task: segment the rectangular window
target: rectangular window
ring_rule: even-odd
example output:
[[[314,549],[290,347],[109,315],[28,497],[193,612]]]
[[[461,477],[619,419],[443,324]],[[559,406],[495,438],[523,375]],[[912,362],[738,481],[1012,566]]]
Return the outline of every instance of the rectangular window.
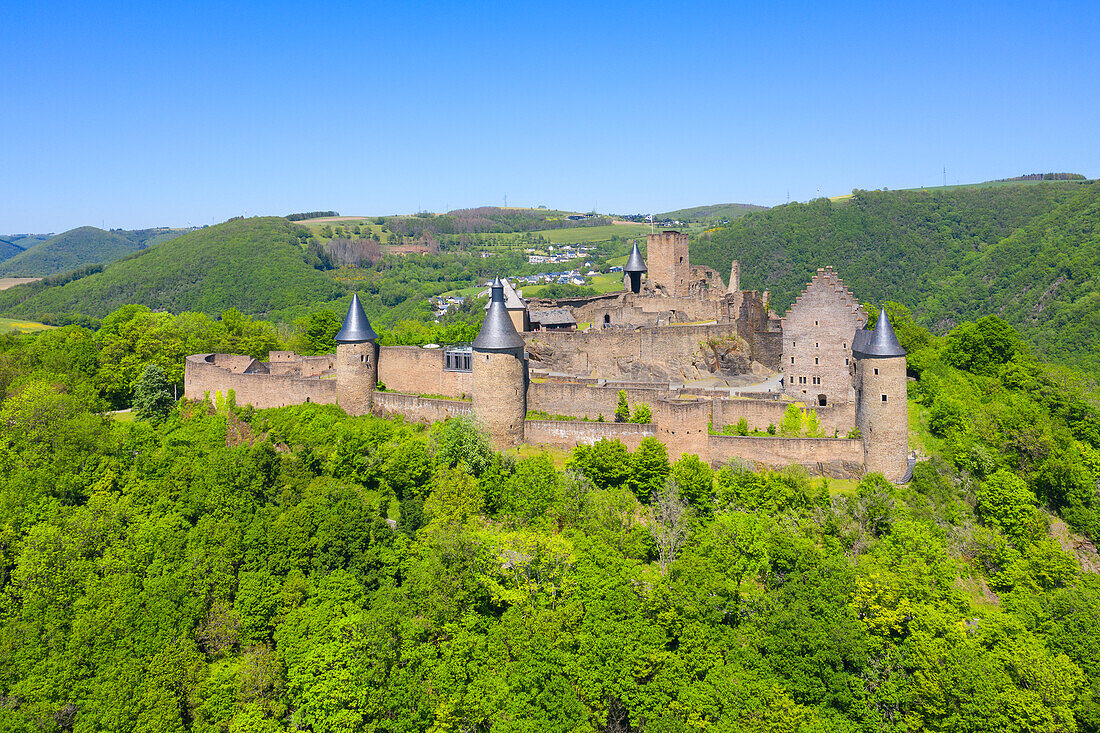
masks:
[[[882,394],[881,397],[881,401],[883,402],[887,402],[887,396],[886,394]]]
[[[815,342],[815,348],[819,348],[819,342]]]
[[[792,356],[790,361],[791,365],[794,365],[795,363],[795,357]]]
[[[813,377],[813,384],[816,385],[820,385],[821,383],[821,378],[819,377]]]
[[[817,357],[815,357],[814,360],[815,365],[818,365],[819,363],[819,358]]]
[[[815,326],[815,327],[819,325],[819,321],[815,320],[814,324]]]
[[[874,376],[878,376],[879,374],[879,370],[878,368],[874,368],[873,370]]]
[[[850,358],[846,358],[845,361],[846,366],[849,366],[850,364]]]

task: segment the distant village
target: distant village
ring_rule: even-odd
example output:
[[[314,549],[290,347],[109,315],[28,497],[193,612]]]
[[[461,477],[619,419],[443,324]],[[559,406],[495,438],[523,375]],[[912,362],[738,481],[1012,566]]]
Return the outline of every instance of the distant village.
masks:
[[[600,273],[592,268],[592,261],[585,261],[582,266],[566,270],[544,272],[531,275],[510,277],[509,281],[518,286],[548,284],[566,284],[582,286],[590,283],[590,279]],[[556,264],[569,262],[591,256],[596,247],[577,244],[546,245],[545,252],[531,247],[526,250],[528,264]],[[463,296],[449,295],[431,297],[430,302],[436,318],[441,318],[449,312],[457,311],[467,299]],[[623,266],[611,266],[608,271],[614,273],[622,273]],[[490,280],[480,285],[488,290],[491,284]]]

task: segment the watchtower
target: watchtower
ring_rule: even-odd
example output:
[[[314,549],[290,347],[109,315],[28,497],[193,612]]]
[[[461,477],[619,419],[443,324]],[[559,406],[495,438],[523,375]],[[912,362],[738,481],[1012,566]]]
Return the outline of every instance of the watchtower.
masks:
[[[356,292],[353,297],[341,329],[336,336],[336,388],[337,404],[350,415],[362,415],[371,413],[373,405],[373,394],[376,388],[379,350],[376,342],[377,336],[364,312],[362,305]]]
[[[687,234],[674,231],[665,231],[647,235],[647,250],[650,280],[655,287],[663,287],[668,295],[677,296],[685,296],[689,294],[690,267],[689,256],[689,238]]]
[[[472,344],[473,412],[476,418],[488,431],[494,447],[499,450],[521,444],[524,439],[524,425],[527,409],[528,370],[525,355],[525,342],[516,329],[506,309],[503,285],[498,277],[493,283],[489,308],[478,335]]]
[[[864,467],[866,472],[881,472],[889,481],[900,482],[907,471],[908,447],[908,432],[906,374],[906,352],[897,339],[884,307],[872,332],[866,328],[855,331],[852,350],[855,363],[856,423],[862,434],[865,456]]]
[[[627,262],[624,268],[624,288],[635,294],[640,293],[642,281],[642,275],[647,272],[647,266],[640,253],[637,243],[635,242]]]

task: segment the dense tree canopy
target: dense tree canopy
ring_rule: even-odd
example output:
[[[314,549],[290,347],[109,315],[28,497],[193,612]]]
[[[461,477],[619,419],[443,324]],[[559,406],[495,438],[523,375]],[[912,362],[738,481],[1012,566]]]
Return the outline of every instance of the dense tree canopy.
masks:
[[[1100,537],[1096,488],[1100,473],[1100,415],[1061,374],[1034,360],[1008,325],[991,318],[934,338],[891,303],[894,326],[911,355],[913,409],[928,459],[917,464],[912,483],[899,488],[874,475],[838,489],[799,470],[759,471],[737,460],[715,471],[692,455],[670,463],[665,447],[650,437],[634,452],[611,440],[575,449],[564,471],[547,455],[495,454],[475,423],[463,418],[425,428],[315,405],[259,411],[192,401],[173,407],[162,422],[113,420],[102,410],[155,380],[157,365],[173,380],[182,353],[215,344],[261,355],[276,338],[271,327],[230,312],[220,320],[126,308],[106,317],[98,333],[72,326],[0,341],[0,730],[355,731],[359,730],[1100,731],[1100,590],[1095,553],[1078,554],[1061,521],[1093,539]]]

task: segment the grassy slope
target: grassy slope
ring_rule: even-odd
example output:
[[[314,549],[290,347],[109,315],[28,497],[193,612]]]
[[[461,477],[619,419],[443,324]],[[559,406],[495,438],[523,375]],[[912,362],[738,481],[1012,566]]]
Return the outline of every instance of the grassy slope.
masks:
[[[344,295],[344,288],[305,262],[292,225],[280,218],[257,218],[232,222],[187,234],[108,265],[104,271],[61,286],[20,286],[0,293],[0,312],[30,318],[43,314],[73,312],[101,316],[128,302],[176,312],[191,310],[215,315],[232,306],[252,315],[299,304],[325,302]]]
[[[116,233],[92,227],[80,227],[58,235],[0,263],[0,275],[28,277],[39,277],[72,270],[89,264],[110,262],[125,256],[137,250],[139,245],[129,239]]]
[[[663,213],[656,216],[673,220],[688,221],[707,221],[738,218],[752,211],[764,211],[767,207],[752,204],[732,203],[725,203],[687,208]]]
[[[16,330],[21,331],[35,331],[51,328],[53,327],[44,324],[35,322],[5,318],[0,317],[0,333]]]

